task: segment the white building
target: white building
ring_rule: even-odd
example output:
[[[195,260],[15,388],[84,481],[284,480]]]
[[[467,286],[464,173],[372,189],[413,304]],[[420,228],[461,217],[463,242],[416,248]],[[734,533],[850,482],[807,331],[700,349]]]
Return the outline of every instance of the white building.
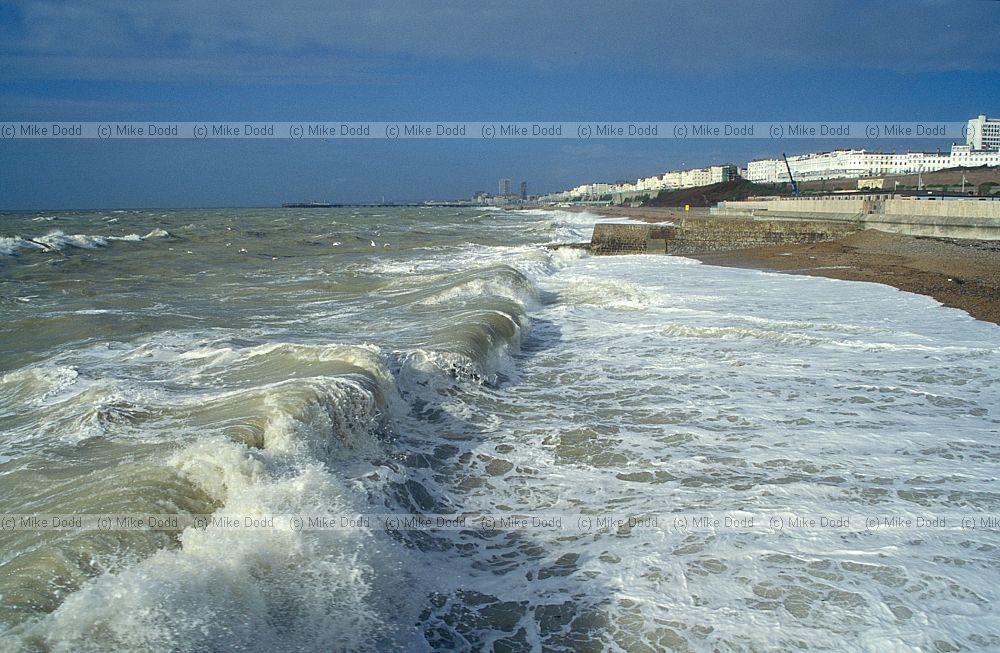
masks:
[[[971,145],[953,145],[951,154],[952,162],[952,166],[976,167],[981,166],[997,166],[1000,152],[988,150],[976,149]]]
[[[583,184],[562,192],[550,194],[542,198],[546,200],[559,201],[586,198],[595,198],[603,195],[614,194],[647,193],[655,194],[661,190],[671,190],[712,184],[731,180],[739,176],[739,169],[732,165],[717,165],[703,168],[665,172],[661,174],[638,179],[634,182],[600,183]]]
[[[971,146],[975,150],[1000,150],[1000,119],[994,118],[988,118],[982,114],[977,117],[968,121],[966,139],[966,144]]]
[[[750,181],[760,183],[779,183],[788,181],[783,161],[774,159],[759,159],[750,161],[747,163],[745,178]]]
[[[605,183],[592,183],[590,184],[583,184],[573,188],[565,192],[572,197],[582,197],[586,196],[606,194],[612,191],[612,185]]]
[[[796,181],[811,181],[829,179],[873,177],[892,175],[914,174],[961,166],[1000,166],[1000,150],[978,150],[969,145],[954,144],[950,153],[909,152],[899,154],[893,153],[871,152],[863,150],[838,150],[831,152],[806,154],[788,157],[788,164]],[[777,183],[788,182],[788,174],[784,161],[779,159],[762,159],[748,162],[746,176],[749,181],[760,183]]]
[[[709,167],[677,171],[669,171],[662,174],[644,178],[638,178],[633,188],[638,191],[650,191],[669,190],[707,185],[727,181],[738,176],[738,169],[731,165],[718,165]]]
[[[636,186],[637,190],[642,191],[658,190],[664,187],[664,174],[649,177],[637,179]]]

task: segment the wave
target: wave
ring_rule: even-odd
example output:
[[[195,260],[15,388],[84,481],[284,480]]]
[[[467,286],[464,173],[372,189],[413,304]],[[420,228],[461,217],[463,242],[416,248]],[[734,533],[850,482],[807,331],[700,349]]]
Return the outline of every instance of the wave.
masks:
[[[380,453],[377,437],[384,428],[387,406],[381,400],[380,394],[358,380],[341,377],[315,377],[307,379],[294,379],[263,387],[219,394],[202,400],[192,400],[183,405],[163,410],[164,419],[177,421],[206,432],[216,433],[225,440],[273,455],[282,454],[333,465],[358,456],[374,456]],[[226,495],[216,493],[220,501],[226,501]]]
[[[370,345],[303,344],[278,342],[248,347],[214,346],[187,349],[179,353],[164,351],[152,345],[142,345],[128,356],[134,360],[153,355],[167,361],[174,359],[192,368],[195,374],[230,384],[239,383],[253,387],[258,387],[293,377],[302,378],[315,377],[352,376],[382,395],[379,402],[385,402],[392,393],[393,380],[378,347]]]
[[[20,251],[63,252],[74,249],[83,249],[90,250],[108,246],[110,242],[116,241],[125,242],[141,242],[147,239],[169,237],[169,233],[161,229],[155,229],[144,236],[134,233],[121,236],[104,236],[81,234],[70,234],[57,230],[44,235],[31,237],[17,236],[0,236],[0,256],[16,256]]]
[[[525,214],[542,219],[535,222],[528,222],[523,227],[524,232],[546,239],[549,243],[583,242],[591,239],[594,224],[600,221],[631,221],[611,218],[587,212],[535,210]]]
[[[499,291],[491,286],[496,280],[484,283],[478,280],[452,286],[434,295],[432,303],[442,302],[448,307],[442,316],[443,326],[433,330],[423,339],[422,345],[410,352],[409,361],[433,366],[455,378],[490,384],[495,383],[499,371],[512,369],[511,356],[520,351],[521,344],[530,332],[530,321],[525,304],[537,301],[537,290],[520,272],[510,271],[516,273],[508,277],[517,283],[502,286],[512,297],[495,294],[485,294],[487,290]]]
[[[164,344],[145,343],[105,362],[117,368],[134,366],[136,370],[128,375],[139,375],[151,365],[170,370],[172,382],[200,389],[179,395],[161,391],[157,384],[136,384],[103,379],[79,383],[75,394],[68,393],[61,405],[49,405],[51,419],[74,420],[50,429],[54,433],[99,428],[98,434],[125,437],[124,426],[142,423],[144,436],[160,432],[168,441],[186,437],[176,432],[177,423],[202,437],[215,434],[257,449],[273,449],[279,441],[288,449],[297,441],[308,442],[315,459],[328,463],[327,448],[334,442],[357,449],[367,449],[366,438],[384,417],[397,408],[399,392],[378,348],[370,346],[324,345],[277,343],[245,347],[218,345],[175,350]]]
[[[443,283],[433,284],[429,289],[420,291],[415,298],[421,304],[446,304],[468,299],[480,300],[487,296],[502,298],[528,305],[538,300],[538,292],[536,286],[524,273],[510,266],[498,265],[467,272],[447,275]]]
[[[27,404],[39,405],[51,395],[64,389],[73,384],[79,375],[77,369],[71,366],[47,367],[39,366],[19,369],[0,376],[0,410],[17,407]]]
[[[560,297],[566,304],[577,304],[605,306],[627,310],[641,310],[662,304],[662,294],[656,291],[628,281],[615,279],[602,279],[587,277],[570,284],[564,289],[560,291]]]
[[[437,333],[424,348],[418,348],[402,353],[404,367],[411,366],[423,372],[435,370],[458,380],[490,384],[496,383],[500,371],[511,367],[510,356],[518,351],[527,329],[527,319],[498,310],[467,314],[461,317],[457,323]]]
[[[71,432],[88,438],[66,446],[109,442],[157,451],[140,473],[170,479],[164,486],[134,483],[126,489],[153,505],[172,506],[180,513],[201,510],[218,518],[268,518],[291,514],[349,514],[381,508],[391,495],[368,495],[359,473],[395,469],[392,428],[397,411],[411,411],[410,399],[428,398],[421,383],[492,383],[510,362],[530,327],[526,307],[539,301],[539,292],[528,274],[511,265],[495,265],[466,272],[439,272],[387,291],[388,298],[418,313],[411,332],[391,354],[375,346],[287,342],[257,343],[205,334],[170,332],[129,347],[98,349],[82,357],[93,364],[2,379],[25,394],[50,393],[43,403],[50,420],[63,420],[49,435]],[[385,650],[397,631],[418,621],[423,596],[409,592],[405,547],[384,545],[379,534],[366,531],[229,530],[212,526],[186,529],[174,539],[121,548],[132,552],[126,557],[75,572],[71,583],[40,562],[32,601],[45,609],[6,632],[14,650],[91,651],[162,650]],[[87,537],[65,544],[66,558],[85,560],[96,545]],[[99,479],[113,485],[122,481],[117,468],[109,464]],[[197,497],[193,504],[172,497]],[[561,257],[545,253],[548,264]],[[151,233],[138,239],[170,236]],[[91,496],[104,496],[96,485]]]
[[[378,553],[371,534],[361,530],[295,532],[290,527],[240,530],[212,525],[184,530],[177,549],[162,549],[137,564],[93,578],[44,618],[17,628],[14,633],[25,651],[38,647],[53,651],[212,650],[296,651],[301,650],[351,651],[377,647],[378,639],[372,632],[385,632],[379,619],[381,597],[403,595],[401,587],[377,591],[396,563],[388,554]],[[187,450],[190,460],[180,470],[189,475],[194,467],[211,469],[212,477],[224,479],[230,491],[227,505],[215,512],[216,522],[272,519],[281,514],[350,514],[358,509],[346,491],[329,472],[315,465],[269,471],[269,461],[248,456],[245,449],[231,443],[206,443],[201,450]]]
[[[71,578],[43,560],[30,566],[43,581],[20,591],[31,605],[49,606],[45,613],[14,627],[8,634],[25,650],[123,651],[134,650],[362,650],[379,646],[373,631],[392,637],[378,615],[399,613],[407,599],[400,587],[399,560],[381,550],[366,530],[296,531],[293,527],[234,531],[213,525],[185,529],[174,543],[157,541],[154,546],[129,546],[132,558],[98,568],[76,570]],[[202,391],[161,403],[131,406],[147,430],[164,434],[163,447],[174,441],[188,442],[158,464],[143,463],[144,474],[174,479],[166,486],[122,482],[121,470],[92,478],[89,494],[102,502],[91,512],[135,511],[135,504],[121,507],[105,501],[109,486],[127,489],[128,497],[140,497],[148,512],[211,512],[219,525],[227,517],[241,522],[248,516],[264,520],[291,514],[351,514],[365,511],[366,502],[344,472],[354,461],[384,455],[378,438],[396,394],[394,379],[376,348],[281,343],[245,348],[219,347],[183,352],[158,351],[157,363],[179,362],[210,389],[218,382],[231,385],[241,374],[256,380],[244,388]],[[56,390],[76,378],[65,371],[4,377],[11,385],[32,384]],[[86,559],[97,545],[85,536],[63,545],[69,559]],[[147,344],[128,358],[144,359],[156,349]],[[108,403],[99,401],[83,413],[106,411]],[[204,497],[193,504],[174,499],[178,496]],[[111,423],[112,430],[121,439],[121,424]],[[84,392],[76,399],[93,402]],[[60,605],[59,595],[70,592]]]
[[[422,331],[415,331],[406,338],[408,342],[396,351],[402,363],[396,370],[415,367],[425,372],[438,371],[449,377],[490,383],[495,381],[498,370],[509,366],[509,356],[517,352],[530,327],[528,309],[539,304],[540,294],[538,288],[525,272],[506,264],[483,267],[463,272],[442,272],[407,276],[394,281],[387,293],[392,305],[426,314],[431,318]],[[543,250],[539,250],[548,261],[549,257]]]

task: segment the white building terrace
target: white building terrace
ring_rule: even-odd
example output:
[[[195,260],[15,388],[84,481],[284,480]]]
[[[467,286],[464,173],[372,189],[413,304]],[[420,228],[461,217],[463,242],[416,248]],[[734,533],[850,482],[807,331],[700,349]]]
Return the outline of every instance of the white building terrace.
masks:
[[[852,178],[913,174],[959,167],[1000,166],[1000,149],[977,149],[974,144],[959,145],[953,143],[950,153],[907,152],[899,153],[870,152],[865,150],[837,150],[830,152],[805,154],[788,157],[788,164],[796,181],[811,181],[829,179]],[[784,160],[778,159],[760,159],[748,162],[745,176],[750,182],[767,183],[789,182]]]
[[[634,182],[602,183],[583,184],[568,190],[546,196],[540,199],[552,201],[563,201],[575,198],[600,196],[610,194],[625,194],[651,192],[655,193],[661,190],[673,190],[708,185],[734,179],[740,175],[740,171],[734,165],[717,165],[701,168],[669,171],[661,174],[638,179]]]
[[[953,144],[949,154],[920,152],[895,153],[869,152],[865,150],[841,150],[788,157],[788,164],[796,181],[811,181],[829,179],[871,177],[912,174],[957,167],[1000,166],[1000,120],[980,115],[968,121],[965,145]],[[749,181],[764,183],[779,183],[789,181],[785,162],[780,159],[762,159],[749,161],[745,176]]]
[[[1000,119],[981,116],[968,121],[966,145],[952,144],[950,152],[916,152],[896,153],[872,152],[862,149],[844,149],[828,152],[804,154],[788,157],[788,164],[796,181],[873,177],[913,174],[959,167],[1000,166]],[[741,176],[752,182],[765,183],[780,183],[789,181],[784,159],[757,159],[749,162],[745,171],[731,165],[720,165],[684,170],[674,170],[628,182],[583,184],[571,189],[541,197],[541,201],[564,201],[608,195],[629,196],[708,185],[731,180]]]

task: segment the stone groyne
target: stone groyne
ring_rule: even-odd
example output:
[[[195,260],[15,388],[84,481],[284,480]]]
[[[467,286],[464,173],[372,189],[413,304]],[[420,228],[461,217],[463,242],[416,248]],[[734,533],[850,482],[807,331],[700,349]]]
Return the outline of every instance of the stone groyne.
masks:
[[[839,239],[859,230],[860,226],[833,222],[763,221],[750,219],[704,218],[687,218],[680,224],[639,224],[599,223],[595,225],[590,247],[591,252],[598,255],[637,254],[658,254],[687,255],[740,250],[770,245],[814,243]]]

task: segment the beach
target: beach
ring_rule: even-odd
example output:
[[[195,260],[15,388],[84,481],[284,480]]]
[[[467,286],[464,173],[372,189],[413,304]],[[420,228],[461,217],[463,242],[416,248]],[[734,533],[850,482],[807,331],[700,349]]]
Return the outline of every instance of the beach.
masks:
[[[729,252],[693,256],[705,264],[744,267],[890,285],[901,290],[930,296],[946,306],[962,309],[977,319],[1000,324],[1000,244],[985,241],[949,240],[907,236],[871,230],[866,230],[839,240],[813,244],[782,245]]]
[[[907,236],[867,229],[839,240],[810,244],[789,244],[734,251],[686,255],[706,264],[739,267],[885,284],[901,290],[930,296],[947,306],[964,310],[977,319],[1000,324],[1000,242]],[[637,207],[602,207],[593,211],[615,218],[627,217],[651,223],[672,222],[679,225],[683,219],[697,219],[706,215],[705,209],[688,212],[675,209]],[[723,215],[712,219],[726,219]]]

